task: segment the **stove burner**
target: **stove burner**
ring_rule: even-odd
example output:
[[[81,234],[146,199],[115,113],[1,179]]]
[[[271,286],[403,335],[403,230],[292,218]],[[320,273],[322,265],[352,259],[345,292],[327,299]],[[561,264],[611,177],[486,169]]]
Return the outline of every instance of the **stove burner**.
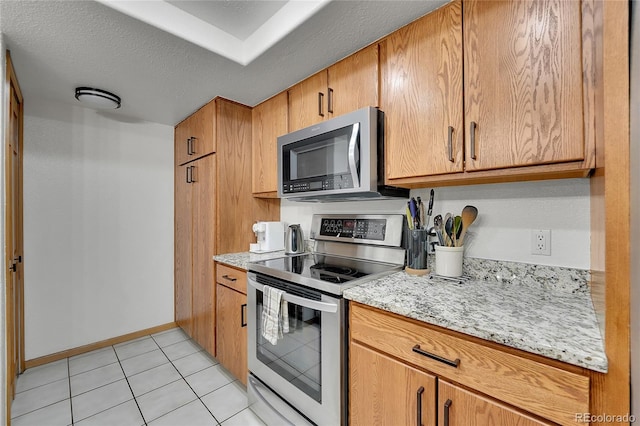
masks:
[[[354,279],[362,277],[368,274],[361,272],[356,269],[345,266],[341,266],[322,263],[319,263],[314,265],[310,266],[311,274],[314,277],[327,282],[338,284],[344,283]]]
[[[313,265],[317,268],[325,272],[337,274],[350,276],[354,275],[358,273],[358,271],[352,268],[330,265],[322,264],[317,265]]]

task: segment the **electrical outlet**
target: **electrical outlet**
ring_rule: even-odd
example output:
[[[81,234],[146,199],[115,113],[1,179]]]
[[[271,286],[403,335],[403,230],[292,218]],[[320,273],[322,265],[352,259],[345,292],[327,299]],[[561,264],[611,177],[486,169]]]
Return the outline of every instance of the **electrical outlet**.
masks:
[[[532,230],[531,237],[531,253],[535,255],[542,255],[551,256],[551,230]]]

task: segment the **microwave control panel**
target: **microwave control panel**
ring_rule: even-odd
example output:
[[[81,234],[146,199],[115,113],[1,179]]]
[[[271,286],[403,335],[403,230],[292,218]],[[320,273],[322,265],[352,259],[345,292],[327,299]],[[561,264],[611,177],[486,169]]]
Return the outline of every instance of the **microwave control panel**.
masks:
[[[283,185],[283,193],[289,193],[306,192],[324,190],[329,190],[349,188],[354,188],[353,181],[351,174],[344,174],[342,175],[334,175],[327,177],[319,177],[315,179],[310,179],[303,181],[299,181],[285,182]]]
[[[352,239],[362,239],[383,241],[385,239],[386,225],[386,219],[360,219],[346,218],[342,219],[338,218],[323,218],[321,222],[320,231],[320,235],[339,238]]]

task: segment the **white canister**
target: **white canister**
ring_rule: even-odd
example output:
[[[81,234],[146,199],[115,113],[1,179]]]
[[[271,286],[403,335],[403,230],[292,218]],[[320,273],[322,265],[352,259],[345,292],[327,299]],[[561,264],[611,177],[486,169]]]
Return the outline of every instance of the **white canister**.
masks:
[[[460,277],[462,274],[462,270],[464,246],[458,247],[435,246],[436,258],[435,273],[439,275],[450,277]]]

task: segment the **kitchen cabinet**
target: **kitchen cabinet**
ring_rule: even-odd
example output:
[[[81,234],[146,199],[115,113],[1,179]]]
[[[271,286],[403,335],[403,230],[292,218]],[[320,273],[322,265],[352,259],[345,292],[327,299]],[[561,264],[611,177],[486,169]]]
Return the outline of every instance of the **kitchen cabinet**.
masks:
[[[349,368],[350,391],[349,396],[349,408],[350,424],[354,426],[361,425],[411,425],[436,426],[436,377],[426,373],[354,342],[350,345]]]
[[[210,102],[180,123],[175,128],[174,155],[176,165],[181,165],[212,153],[216,151],[215,124],[215,102]]]
[[[457,403],[458,418],[467,420],[456,424],[470,424],[469,419],[475,418],[478,424],[521,424],[486,420],[498,414],[506,419],[518,415],[529,421],[537,416],[551,422],[574,425],[578,424],[575,414],[589,412],[590,379],[582,369],[552,360],[542,360],[538,357],[477,339],[363,305],[350,302],[350,352],[361,350],[356,345],[365,346],[383,356],[389,357],[429,375],[435,376],[437,382],[439,422],[444,418],[444,403],[449,399],[466,401]],[[351,400],[353,413],[362,413],[368,410],[352,405],[360,403],[357,396],[362,380],[357,380],[350,384],[350,392],[356,392],[356,397]],[[443,382],[451,382],[469,391],[471,396],[451,390],[445,386]],[[350,375],[358,375],[351,370],[359,366],[350,361]],[[405,376],[396,374],[396,380],[403,381]],[[409,395],[410,399],[405,399],[405,404],[410,404],[414,396]]]
[[[358,109],[369,106],[379,107],[378,87],[379,83],[379,54],[378,45],[374,44],[367,47],[342,60],[328,68],[317,73],[292,87],[288,91],[289,131],[291,132]]]
[[[247,319],[246,272],[231,268],[224,265],[217,264],[216,283],[216,307],[217,339],[218,345],[217,358],[222,365],[246,386],[248,373],[247,360]]]
[[[279,199],[257,199],[252,196],[251,185],[251,109],[243,105],[217,97],[196,113],[198,117],[207,117],[208,123],[204,123],[203,127],[215,129],[214,145],[217,151],[176,167],[175,184],[175,320],[193,339],[212,355],[216,356],[216,289],[213,258],[215,254],[246,251],[255,237],[251,228],[253,223],[259,220],[270,221],[280,219]],[[181,134],[176,125],[176,138]],[[180,123],[189,123],[193,116]],[[176,139],[176,147],[182,144]],[[207,115],[201,115],[203,111],[208,111]]]
[[[465,128],[469,133],[466,149],[466,170],[471,171],[583,160],[585,155],[582,108],[583,86],[582,82],[581,3],[577,1],[551,3],[540,1],[516,2],[491,2],[472,0],[464,2],[465,90]]]
[[[215,319],[213,315],[214,289],[212,281],[213,273],[213,263],[212,258],[215,248],[213,220],[215,209],[215,184],[216,168],[215,155],[210,155],[176,168],[175,189],[176,204],[175,211],[175,312],[176,322],[199,344],[210,353],[215,354]]]
[[[542,421],[521,413],[509,407],[439,379],[438,384],[438,410],[439,426],[497,425],[538,426],[544,425],[550,426],[554,423]]]
[[[288,133],[288,96],[286,91],[281,93],[267,100],[253,108],[252,113],[252,190],[254,197],[277,197],[277,137]]]
[[[252,194],[252,157],[251,153],[252,135],[252,117],[251,108],[234,102],[224,100],[218,103],[217,109],[218,125],[218,145],[216,155],[218,168],[217,173],[216,254],[247,251],[251,242],[255,242],[255,236],[251,226],[257,221],[277,221],[280,217],[280,199],[264,199],[254,198]]]
[[[387,180],[459,172],[463,172],[463,158],[462,33],[462,7],[460,1],[456,1],[404,27],[387,37],[381,44],[381,75],[382,97],[381,108],[385,113],[385,166]]]
[[[411,188],[428,186],[483,183],[550,178],[587,176],[595,165],[595,144],[592,130],[594,113],[592,72],[594,55],[592,43],[582,43],[583,34],[589,34],[589,10],[576,1],[554,3],[551,7],[544,1],[510,2],[469,0],[463,3],[456,1],[395,32],[381,42],[381,72],[382,108],[386,115],[386,184]]]

